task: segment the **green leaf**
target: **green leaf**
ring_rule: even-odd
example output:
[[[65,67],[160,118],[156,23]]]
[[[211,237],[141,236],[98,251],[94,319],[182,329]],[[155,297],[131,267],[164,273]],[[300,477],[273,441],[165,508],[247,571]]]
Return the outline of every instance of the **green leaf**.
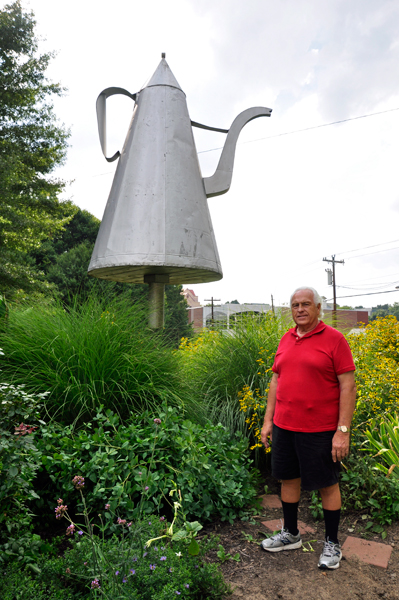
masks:
[[[171,539],[173,541],[178,541],[184,539],[188,536],[187,531],[183,529],[181,529],[174,534]]]
[[[198,542],[194,539],[196,538],[192,538],[190,544],[188,548],[188,553],[193,556],[195,556],[199,554],[200,548]]]

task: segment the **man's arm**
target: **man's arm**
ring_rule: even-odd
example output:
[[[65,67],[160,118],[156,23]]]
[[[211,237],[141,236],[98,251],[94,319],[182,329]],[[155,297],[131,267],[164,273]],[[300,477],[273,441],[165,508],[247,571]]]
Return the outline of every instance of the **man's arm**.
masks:
[[[338,430],[333,437],[332,446],[332,457],[334,462],[341,461],[349,454],[350,436],[349,430],[355,406],[356,398],[356,389],[354,371],[349,371],[338,376],[340,387],[339,416],[338,425],[344,425],[348,428],[348,432],[344,433]]]
[[[273,418],[275,410],[276,399],[276,395],[278,380],[278,375],[274,373],[271,380],[269,389],[266,412],[264,419],[264,423],[261,432],[261,439],[266,448],[270,447],[269,446],[268,437],[272,438]]]

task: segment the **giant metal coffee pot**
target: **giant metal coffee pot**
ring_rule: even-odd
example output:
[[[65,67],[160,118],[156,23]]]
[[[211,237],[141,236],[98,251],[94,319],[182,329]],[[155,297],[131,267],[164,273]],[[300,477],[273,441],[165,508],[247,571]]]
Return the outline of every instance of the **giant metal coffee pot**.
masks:
[[[97,114],[101,147],[108,161],[119,160],[108,200],[88,270],[90,275],[98,278],[131,283],[148,283],[150,287],[150,326],[157,328],[163,325],[163,297],[165,284],[184,284],[216,281],[222,278],[222,271],[206,198],[228,192],[231,183],[236,143],[241,129],[251,120],[261,116],[270,116],[271,109],[260,107],[247,109],[238,115],[228,131],[205,126],[190,120],[185,96],[162,54],[161,62],[147,85],[137,93],[132,94],[121,88],[107,88],[97,98]],[[106,153],[106,98],[116,94],[125,94],[135,101],[133,114],[122,152],[107,158]],[[225,144],[214,176],[202,178],[192,130],[193,126],[227,133]]]

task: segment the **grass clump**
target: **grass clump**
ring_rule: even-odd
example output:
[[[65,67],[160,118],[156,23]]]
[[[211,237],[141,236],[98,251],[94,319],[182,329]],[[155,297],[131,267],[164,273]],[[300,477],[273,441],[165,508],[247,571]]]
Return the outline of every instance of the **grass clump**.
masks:
[[[265,398],[272,374],[271,369],[279,341],[288,328],[288,321],[285,317],[268,313],[240,318],[234,328],[227,331],[204,331],[192,341],[183,338],[179,351],[179,355],[184,379],[191,395],[200,404],[205,406],[208,417],[215,423],[220,422],[231,431],[247,432],[246,411],[241,410],[239,398],[250,390],[257,398]]]
[[[1,380],[24,385],[27,392],[32,393],[50,392],[44,404],[50,416],[66,423],[94,416],[100,404],[125,416],[133,409],[147,409],[155,406],[166,400],[172,405],[182,405],[182,399],[179,394],[180,382],[177,363],[174,355],[161,336],[148,329],[146,308],[139,304],[132,304],[127,297],[114,297],[108,301],[92,296],[82,304],[77,303],[67,309],[59,302],[49,306],[17,307],[10,311],[9,321],[2,334]]]

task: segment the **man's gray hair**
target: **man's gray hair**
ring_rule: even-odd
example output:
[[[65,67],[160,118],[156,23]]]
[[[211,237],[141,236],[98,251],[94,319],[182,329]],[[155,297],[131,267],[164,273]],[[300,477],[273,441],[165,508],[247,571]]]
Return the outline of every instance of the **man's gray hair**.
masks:
[[[320,316],[323,316],[322,305],[323,307],[323,302],[321,297],[317,291],[312,287],[308,286],[301,286],[296,289],[291,295],[290,300],[290,308],[291,306],[293,297],[298,291],[307,290],[311,291],[313,294],[315,305],[320,304],[321,307]]]

